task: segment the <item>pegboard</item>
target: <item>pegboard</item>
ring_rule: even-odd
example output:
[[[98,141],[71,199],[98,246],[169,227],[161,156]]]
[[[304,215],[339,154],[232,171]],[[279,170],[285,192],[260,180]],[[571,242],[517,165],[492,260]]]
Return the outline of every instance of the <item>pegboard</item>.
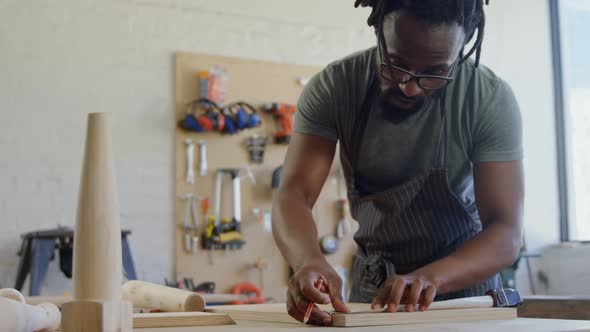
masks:
[[[272,172],[283,162],[287,146],[274,144],[272,138],[278,127],[276,120],[269,114],[260,113],[262,120],[262,126],[245,130],[235,135],[224,135],[217,133],[198,133],[185,131],[177,126],[175,133],[175,192],[174,215],[176,254],[175,270],[177,279],[193,278],[195,283],[213,281],[217,284],[216,292],[229,292],[234,284],[245,281],[253,283],[262,288],[264,297],[280,301],[285,301],[288,278],[288,267],[281,255],[270,232],[266,231],[254,215],[253,209],[270,210],[273,193],[271,186]],[[229,76],[227,83],[226,102],[242,100],[256,106],[269,102],[281,102],[295,104],[303,87],[298,81],[312,76],[321,69],[316,67],[268,62],[199,54],[177,53],[175,64],[175,83],[176,123],[184,116],[188,103],[199,96],[198,71],[209,69],[212,65],[225,68]],[[200,248],[195,255],[185,252],[182,224],[185,207],[184,197],[190,193],[200,197],[210,197],[212,214],[214,206],[214,191],[217,168],[249,168],[254,176],[255,184],[244,178],[241,182],[242,230],[246,243],[241,250],[229,251],[214,250],[210,253]],[[338,198],[345,195],[344,180],[340,178],[339,165],[336,161],[314,208],[314,213],[320,235],[333,234],[336,227],[337,217],[335,204]],[[348,216],[350,222],[353,226],[353,231],[340,241],[338,252],[327,256],[329,262],[336,267],[341,266],[350,271],[352,256],[356,248],[352,239],[356,226]],[[254,134],[269,136],[263,164],[251,164],[245,141]],[[186,149],[185,141],[188,137],[195,142],[195,185],[186,183]],[[222,200],[222,216],[231,216],[231,182],[228,177],[224,180]],[[198,168],[199,156],[198,143],[201,139],[206,142],[208,170],[207,176],[199,176]],[[261,278],[258,270],[251,268],[251,263],[260,258],[269,263]],[[200,228],[203,232],[206,224],[199,205]]]

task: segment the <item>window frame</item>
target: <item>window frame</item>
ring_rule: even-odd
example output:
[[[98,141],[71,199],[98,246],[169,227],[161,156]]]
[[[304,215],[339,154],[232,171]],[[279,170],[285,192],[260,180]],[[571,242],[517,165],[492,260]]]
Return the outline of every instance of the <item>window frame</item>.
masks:
[[[560,230],[560,241],[566,242],[571,240],[570,227],[569,195],[567,159],[568,154],[567,147],[567,139],[566,134],[564,89],[563,74],[562,47],[560,19],[559,0],[549,0],[550,16],[551,44],[552,48],[553,75],[554,83],[554,99],[555,119],[557,158],[559,206]]]

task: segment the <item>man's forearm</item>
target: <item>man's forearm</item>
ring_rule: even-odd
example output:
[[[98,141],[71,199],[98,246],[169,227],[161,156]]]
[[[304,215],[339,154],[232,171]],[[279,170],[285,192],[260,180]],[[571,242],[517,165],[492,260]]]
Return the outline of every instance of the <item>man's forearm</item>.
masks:
[[[416,271],[434,281],[438,288],[438,293],[446,293],[463,289],[483,281],[514,262],[521,247],[521,228],[505,222],[495,222],[488,226],[479,234],[467,242],[455,252],[447,257],[432,263]]]
[[[304,195],[297,192],[285,190],[278,192],[273,203],[272,219],[273,227],[273,235],[283,255],[291,267],[297,270],[306,261],[312,259],[324,259],[318,244],[318,234],[309,203],[305,200]]]

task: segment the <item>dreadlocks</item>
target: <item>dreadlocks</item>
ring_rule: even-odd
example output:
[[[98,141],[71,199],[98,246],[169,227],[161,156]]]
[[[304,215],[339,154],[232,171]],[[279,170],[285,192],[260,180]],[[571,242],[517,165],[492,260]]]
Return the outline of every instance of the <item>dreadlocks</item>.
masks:
[[[418,18],[437,24],[457,22],[464,30],[466,37],[466,44],[471,41],[477,29],[477,37],[471,49],[465,55],[463,47],[460,52],[460,65],[476,52],[475,66],[478,66],[480,59],[485,26],[485,16],[483,8],[484,0],[355,0],[355,8],[360,5],[372,7],[372,11],[367,21],[368,25],[375,27],[379,41],[387,50],[383,29],[383,23],[386,15],[399,9],[406,9]],[[486,6],[490,0],[485,0]]]

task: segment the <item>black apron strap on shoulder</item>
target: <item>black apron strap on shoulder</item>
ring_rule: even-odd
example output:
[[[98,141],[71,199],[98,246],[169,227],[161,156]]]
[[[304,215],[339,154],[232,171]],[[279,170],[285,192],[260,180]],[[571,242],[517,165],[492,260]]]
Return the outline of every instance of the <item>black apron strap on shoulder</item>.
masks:
[[[360,111],[356,114],[353,126],[351,141],[349,145],[350,149],[348,152],[352,168],[353,173],[356,172],[360,157],[360,151],[362,144],[362,139],[365,133],[374,97],[377,96],[378,88],[376,84],[377,80],[372,74],[363,102],[362,102]]]
[[[443,89],[438,97],[440,104],[440,116],[441,120],[439,132],[438,139],[437,149],[435,154],[434,167],[439,169],[446,168],[447,164],[447,139],[446,116],[446,89]]]

